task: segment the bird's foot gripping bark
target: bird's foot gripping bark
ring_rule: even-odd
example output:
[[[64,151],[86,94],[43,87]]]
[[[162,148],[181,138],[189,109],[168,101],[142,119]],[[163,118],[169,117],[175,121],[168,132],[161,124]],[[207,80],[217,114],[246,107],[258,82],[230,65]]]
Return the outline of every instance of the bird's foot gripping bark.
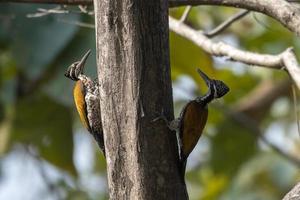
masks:
[[[163,113],[161,114],[159,114],[161,115],[152,120],[152,122],[156,122],[162,120],[167,126],[171,131],[178,131],[179,127],[179,119],[175,119],[171,121],[168,120]]]
[[[176,132],[176,136],[178,148],[179,161],[181,162],[183,159],[181,154],[182,144],[182,140],[180,138],[179,134],[180,118],[177,118],[171,121],[168,120],[162,112],[159,116],[152,120],[152,122],[156,122],[160,120],[162,120],[167,126],[171,131],[175,131]]]

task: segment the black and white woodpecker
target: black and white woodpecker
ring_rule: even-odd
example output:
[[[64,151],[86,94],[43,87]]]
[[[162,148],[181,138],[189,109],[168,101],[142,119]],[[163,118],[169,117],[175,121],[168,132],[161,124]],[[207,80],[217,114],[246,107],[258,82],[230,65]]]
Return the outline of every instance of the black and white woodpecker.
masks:
[[[177,137],[179,149],[180,172],[184,180],[184,178],[187,159],[190,154],[196,145],[200,137],[207,122],[208,112],[208,104],[214,99],[223,97],[229,90],[228,86],[223,82],[219,80],[211,79],[203,72],[199,68],[197,71],[202,78],[205,82],[208,88],[208,92],[206,94],[188,102],[184,107],[181,112],[180,116],[176,119],[170,122],[166,121],[166,118],[163,116],[156,119],[162,119],[167,122],[169,128],[177,133]]]
[[[93,80],[89,77],[83,74],[84,67],[87,59],[90,53],[89,49],[88,52],[82,57],[80,61],[75,62],[69,66],[65,74],[66,77],[71,79],[71,80],[75,81],[75,85],[73,90],[73,94],[76,107],[81,121],[87,130],[92,134],[105,157],[105,149],[104,145],[103,132],[101,118],[100,104],[99,95],[99,87],[98,82]]]

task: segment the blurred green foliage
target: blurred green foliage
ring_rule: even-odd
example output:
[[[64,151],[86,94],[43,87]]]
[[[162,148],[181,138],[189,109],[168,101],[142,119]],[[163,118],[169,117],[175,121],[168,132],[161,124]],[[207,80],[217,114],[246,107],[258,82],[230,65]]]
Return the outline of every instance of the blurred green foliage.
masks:
[[[46,96],[37,94],[22,98],[16,104],[12,126],[10,142],[14,143],[19,142],[28,145],[32,145],[39,150],[40,156],[57,166],[75,175],[76,175],[76,171],[72,161],[73,155],[72,125],[70,109],[58,103]],[[12,147],[12,144],[8,146]]]
[[[74,161],[74,133],[81,129],[74,107],[72,97],[72,82],[64,77],[63,74],[67,66],[89,49],[95,52],[95,35],[93,29],[81,27],[73,22],[94,23],[93,17],[83,14],[72,13],[51,15],[35,18],[27,18],[27,14],[35,13],[39,7],[53,8],[53,6],[40,5],[2,4],[0,10],[0,152],[3,159],[14,151],[19,151],[18,146],[23,146],[25,151],[29,148],[28,154],[33,150],[38,157],[64,174],[69,174],[76,188],[64,181],[54,183],[66,193],[65,199],[107,199],[105,191],[100,194],[87,190],[80,184],[81,176]],[[210,76],[224,81],[231,89],[230,93],[223,99],[211,105],[209,118],[202,141],[206,138],[207,148],[202,149],[201,143],[196,147],[199,159],[189,159],[187,178],[188,189],[192,200],[233,200],[237,199],[250,200],[263,199],[268,200],[279,199],[300,179],[297,167],[287,159],[274,152],[267,145],[262,145],[258,136],[226,115],[226,108],[234,110],[240,99],[246,96],[265,79],[274,79],[274,84],[288,77],[282,72],[262,69],[231,63],[221,58],[215,59],[188,40],[170,32],[170,50],[172,74],[172,80],[176,83],[181,76],[188,76],[196,86],[190,89],[193,97],[202,94],[206,91],[205,85],[196,72],[196,68],[200,68]],[[239,48],[264,53],[278,53],[293,45],[299,53],[299,39],[275,21],[261,14],[250,14],[223,32],[215,40],[223,40]],[[283,150],[293,155],[299,155],[300,150],[296,135],[295,124],[292,102],[289,96],[278,100],[266,115],[262,122],[271,142],[277,142],[276,135],[281,134],[286,138],[277,144],[282,148],[286,148],[286,143],[293,144]],[[192,9],[186,23],[196,29],[210,30],[238,11],[231,8],[202,6]],[[94,158],[92,172],[105,178],[105,161],[94,144]],[[96,78],[95,64],[95,56],[93,53],[88,63],[87,73]],[[175,99],[175,110],[178,114],[182,107],[189,99]],[[170,14],[179,18],[184,11],[184,7],[170,10]],[[280,110],[284,115],[274,115],[276,108],[283,104],[289,104]],[[283,128],[278,130],[269,128],[275,124]],[[75,7],[68,7],[72,10],[79,10]]]

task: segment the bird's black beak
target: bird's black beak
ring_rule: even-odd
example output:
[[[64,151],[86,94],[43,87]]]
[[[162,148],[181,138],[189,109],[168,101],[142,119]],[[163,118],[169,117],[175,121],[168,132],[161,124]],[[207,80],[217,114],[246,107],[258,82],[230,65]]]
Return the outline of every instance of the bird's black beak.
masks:
[[[78,79],[78,76],[83,73],[84,67],[87,59],[90,54],[91,50],[88,50],[85,54],[81,59],[80,61],[75,62],[70,65],[64,75],[69,78],[75,81],[79,80]]]
[[[91,52],[90,48],[81,59],[77,65],[76,67],[79,71],[79,73],[83,73],[83,70],[87,59]]]
[[[207,75],[198,68],[197,71],[201,77],[205,82],[209,89],[210,89],[212,81]]]
[[[229,92],[229,87],[223,82],[219,80],[215,80],[210,78],[203,72],[199,69],[197,69],[197,71],[202,78],[205,82],[208,88],[209,89],[207,93],[202,99],[204,99],[208,102],[216,98],[220,98],[224,96],[225,94]]]

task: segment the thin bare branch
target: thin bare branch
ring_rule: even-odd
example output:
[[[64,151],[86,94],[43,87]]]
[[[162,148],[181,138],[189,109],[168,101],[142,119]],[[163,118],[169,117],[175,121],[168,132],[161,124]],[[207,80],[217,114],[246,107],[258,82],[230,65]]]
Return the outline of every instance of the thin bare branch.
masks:
[[[172,7],[191,5],[193,6],[202,5],[218,5],[234,7],[241,8],[258,12],[268,15],[273,18],[279,21],[283,25],[293,32],[300,36],[300,13],[298,9],[294,4],[289,2],[285,0],[278,0],[270,2],[270,0],[258,0],[260,1],[254,0],[169,0],[169,6]]]
[[[229,18],[225,21],[219,25],[214,29],[208,32],[204,32],[205,35],[210,38],[215,36],[219,34],[229,27],[232,24],[245,16],[251,12],[248,10],[243,10],[234,15]]]
[[[232,6],[232,5],[231,1],[237,2],[241,2],[241,4],[243,0],[234,0],[229,1],[223,0],[169,0],[169,7],[177,7],[190,5],[194,6],[203,5],[221,5],[223,4],[227,6]],[[90,0],[1,0],[0,3],[10,2],[21,3],[31,3],[50,4],[56,4],[75,5],[92,5],[94,1]],[[299,3],[299,1],[295,0],[287,0],[288,2],[295,3]],[[244,7],[238,6],[242,8]],[[248,4],[247,1],[246,4]]]
[[[297,61],[296,56],[293,50],[293,48],[290,48],[286,50],[285,53],[282,54],[282,60],[284,65],[289,73],[289,74],[295,82],[295,83],[299,90],[300,88],[300,70],[299,65]]]
[[[259,0],[261,1],[253,0],[169,0],[169,7],[174,7],[192,5],[190,6],[205,5],[217,5],[234,7],[241,8],[258,12],[268,15],[279,21],[283,25],[293,32],[300,36],[300,13],[298,9],[294,4],[294,0],[292,4],[285,0],[278,0],[270,2],[270,0]],[[47,3],[59,4],[82,5],[92,5],[92,0],[1,0],[0,2],[7,2],[30,3]]]
[[[258,66],[275,69],[286,69],[291,76],[294,81],[300,90],[300,70],[298,66],[297,60],[292,48],[289,48],[280,54],[277,55],[261,54],[241,50],[222,42],[214,42],[210,39],[200,32],[193,29],[186,25],[181,23],[177,20],[169,16],[169,26],[171,30],[180,35],[190,40],[200,47],[204,50],[212,55],[222,57],[226,57],[231,60],[241,62],[246,64]]]
[[[31,3],[48,4],[56,4],[73,5],[93,5],[93,1],[91,0],[0,0],[0,3],[12,2],[17,3]]]
[[[87,6],[78,5],[78,9],[73,9],[65,5],[60,5],[58,6],[53,8],[47,9],[42,8],[38,8],[36,13],[25,15],[29,18],[32,18],[41,17],[53,14],[71,14],[69,13],[75,14],[79,14],[83,13],[89,15],[94,15],[94,12],[87,9]]]
[[[184,12],[179,21],[181,22],[179,23],[184,23],[186,20],[192,8],[192,6],[187,6],[184,11]]]
[[[63,8],[61,7],[63,6],[57,6],[57,7],[49,9],[39,8],[37,10],[38,12],[31,14],[29,14],[25,15],[29,18],[41,17],[52,14],[68,14],[69,12],[69,11]]]
[[[88,6],[86,5],[79,5],[78,7],[82,13],[84,13],[90,15],[94,15],[94,12],[89,10],[88,11]]]
[[[234,61],[238,61],[246,64],[262,66],[270,68],[279,69],[283,67],[280,57],[271,55],[263,54],[259,54],[246,51],[243,51],[222,42],[214,42],[204,35],[197,31],[184,24],[179,23],[179,21],[169,16],[169,26],[171,30],[180,35],[190,40],[203,49],[207,52],[215,56],[222,56]]]
[[[294,86],[292,86],[293,98],[294,107],[296,122],[298,130],[298,134],[300,137],[300,125],[298,112],[297,101],[297,95],[296,90]]]
[[[67,24],[74,25],[81,27],[93,29],[95,29],[95,25],[94,24],[86,23],[78,21],[73,21],[61,19],[58,19],[58,21],[62,22]]]

